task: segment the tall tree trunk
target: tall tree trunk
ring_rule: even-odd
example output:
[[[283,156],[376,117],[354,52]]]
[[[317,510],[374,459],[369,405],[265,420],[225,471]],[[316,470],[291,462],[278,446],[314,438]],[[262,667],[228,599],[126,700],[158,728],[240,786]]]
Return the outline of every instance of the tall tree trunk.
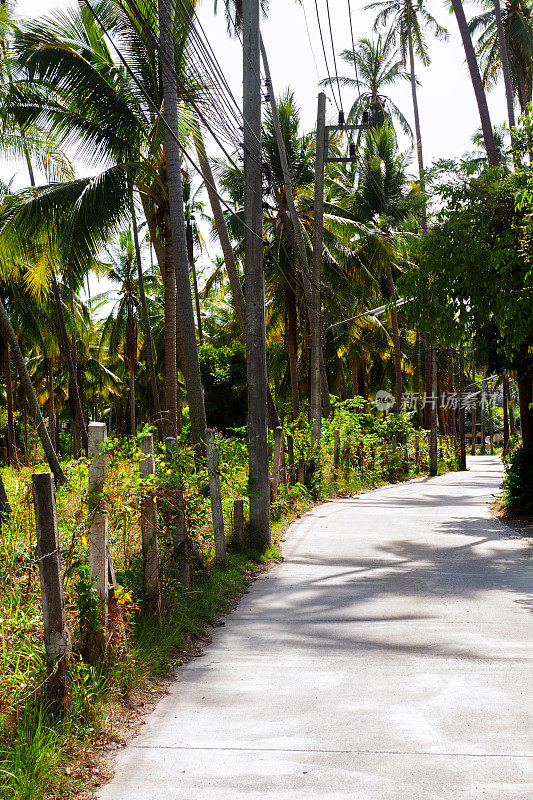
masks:
[[[486,399],[485,395],[486,391],[486,368],[484,365],[482,373],[482,380],[481,385],[482,389],[481,396],[481,410],[480,408],[481,416],[481,455],[486,455]]]
[[[69,341],[66,326],[60,294],[59,287],[54,271],[51,271],[51,286],[58,318],[61,341],[67,363],[70,385],[72,388],[72,395],[84,448],[87,453],[88,449],[88,443],[87,432],[84,421],[84,417],[78,387],[77,376],[73,360]]]
[[[482,81],[478,63],[476,57],[463,6],[461,0],[451,0],[461,36],[472,84],[476,99],[483,135],[485,147],[490,166],[498,166],[499,160],[485,92]]]
[[[293,286],[287,285],[285,292],[286,304],[287,326],[287,341],[288,355],[291,385],[292,411],[293,421],[299,417],[300,411],[299,382],[297,356],[297,319],[296,298]]]
[[[177,292],[177,306],[183,343],[185,377],[191,424],[192,444],[202,451],[206,424],[206,420],[195,326],[188,265],[179,141],[178,108],[177,87],[175,69],[174,42],[171,7],[171,0],[158,0],[158,9],[162,63],[162,76],[164,103],[165,135],[165,146],[167,173],[167,184]]]
[[[509,380],[507,375],[504,375],[503,380],[503,452],[506,454],[509,443],[509,415],[508,410],[509,388]]]
[[[391,312],[392,335],[394,346],[395,374],[396,413],[400,413],[401,407],[403,390],[402,383],[401,351],[399,331],[397,308],[393,306]],[[394,300],[396,292],[390,265],[387,274],[387,283],[391,299]]]
[[[425,190],[425,185],[424,166],[422,142],[420,120],[418,103],[415,64],[412,39],[411,35],[409,35],[408,45],[409,49],[409,55],[410,77],[415,129],[419,178],[420,188],[423,193]],[[427,214],[426,203],[424,202],[421,213],[420,222],[420,226],[422,234],[427,234]]]
[[[160,400],[158,391],[154,359],[154,350],[144,283],[141,255],[138,235],[137,224],[133,194],[132,193],[131,208],[131,212],[138,281],[143,323],[144,348],[145,352],[146,363],[149,375],[152,398],[156,420],[156,424],[160,439],[163,440],[163,429]]]
[[[49,424],[49,435],[53,444],[56,441],[55,418],[54,377],[53,372],[53,362],[51,358],[46,358],[47,366],[47,374],[49,398],[48,410]]]
[[[431,430],[431,405],[427,399],[432,395],[432,347],[429,333],[425,333],[424,336],[425,343],[424,354],[424,389],[426,401],[423,407],[424,421],[424,426],[426,430]]]
[[[129,362],[129,372],[130,394],[130,419],[131,435],[134,439],[136,435],[136,421],[135,404],[136,400],[135,391],[135,359],[131,358]]]
[[[30,408],[35,424],[37,432],[43,448],[44,454],[57,483],[63,483],[65,478],[55,450],[48,434],[26,365],[15,333],[4,305],[0,300],[0,331],[9,344],[13,358],[18,370],[19,376],[27,402]]]
[[[195,133],[195,141],[200,167],[208,194],[217,233],[224,259],[227,274],[237,315],[242,333],[246,336],[245,302],[236,261],[213,175],[200,129]],[[267,386],[267,408],[270,428],[275,431],[281,424],[270,386]]]
[[[165,368],[165,407],[166,411],[165,426],[166,437],[177,437],[177,395],[178,391],[177,376],[176,284],[172,243],[168,228],[165,233],[164,282]]]
[[[8,462],[18,470],[20,466],[17,452],[14,419],[14,403],[13,388],[11,372],[9,344],[6,339],[2,339],[2,368],[4,373],[7,405],[7,454]]]
[[[514,101],[514,97],[510,69],[507,45],[503,24],[500,0],[494,0],[495,17],[500,54],[504,81],[507,109],[508,119],[511,136],[511,140],[514,141],[514,137],[513,130],[515,126]]]
[[[193,231],[191,222],[188,218],[186,225],[186,231],[187,249],[189,265],[193,280],[194,299],[196,311],[197,321],[198,339],[199,345],[203,345],[204,342],[203,333],[198,286],[197,275],[194,254],[194,248]]]
[[[533,391],[531,378],[521,378],[517,380],[519,396],[520,416],[520,424],[521,428],[523,445],[526,450],[533,450],[533,408],[531,408],[533,401]]]
[[[464,366],[464,347],[462,341],[459,347],[459,424],[460,446],[460,470],[466,470],[466,447],[465,412],[464,401],[463,403],[465,385]]]
[[[477,413],[476,402],[474,401],[472,408],[471,414],[472,422],[472,436],[471,455],[476,456],[477,434]],[[474,385],[473,388],[474,394],[477,390],[476,377],[476,372],[475,357],[476,356],[472,355],[472,380]]]
[[[80,393],[81,420],[77,420],[79,416],[76,410],[74,399],[74,390],[79,392],[79,383],[77,351],[77,339],[75,329],[71,338],[71,347],[73,366],[73,370],[76,377],[76,381],[74,386],[73,393],[74,413],[72,417],[73,422],[75,449],[75,457],[78,458],[81,454],[81,426],[85,425],[85,417],[83,405],[83,399]],[[70,308],[72,321],[75,322],[75,316],[74,293],[71,287],[69,292],[70,300]],[[86,456],[88,453],[86,446]]]

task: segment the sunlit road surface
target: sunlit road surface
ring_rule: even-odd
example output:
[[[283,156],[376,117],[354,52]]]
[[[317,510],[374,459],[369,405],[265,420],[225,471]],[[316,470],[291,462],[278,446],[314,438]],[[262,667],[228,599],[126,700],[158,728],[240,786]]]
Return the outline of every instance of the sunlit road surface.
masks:
[[[230,800],[276,798],[311,800],[531,800],[533,793],[533,547],[488,514],[487,504],[498,491],[502,469],[496,457],[470,459],[470,471],[395,485],[354,498],[327,503],[304,517],[290,529],[284,549],[285,561],[255,583],[221,629],[217,629],[205,655],[186,665],[139,735],[118,757],[116,778],[101,791],[100,800]]]

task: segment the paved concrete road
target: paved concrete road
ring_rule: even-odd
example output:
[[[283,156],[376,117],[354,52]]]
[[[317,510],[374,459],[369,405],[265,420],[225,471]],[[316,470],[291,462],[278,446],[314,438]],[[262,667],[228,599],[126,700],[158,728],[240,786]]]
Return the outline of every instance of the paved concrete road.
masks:
[[[470,471],[386,488],[356,498],[327,503],[303,518],[290,531],[285,548],[286,561],[255,584],[223,627],[217,630],[205,656],[182,668],[170,694],[162,700],[141,734],[119,756],[116,778],[100,793],[101,800],[254,800],[278,798],[306,800],[531,800],[533,796],[533,615],[532,549],[487,514],[486,503],[498,487],[502,471],[496,458],[471,459]]]

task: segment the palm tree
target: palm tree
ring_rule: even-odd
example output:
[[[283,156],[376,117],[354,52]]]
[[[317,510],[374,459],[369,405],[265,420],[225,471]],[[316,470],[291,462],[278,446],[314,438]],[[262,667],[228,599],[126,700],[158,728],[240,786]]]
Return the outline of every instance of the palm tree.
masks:
[[[477,36],[476,49],[479,58],[485,88],[489,89],[494,85],[504,68],[503,52],[501,47],[499,18],[501,18],[501,29],[504,37],[505,49],[508,55],[509,78],[513,93],[517,99],[522,113],[526,113],[527,107],[532,97],[533,24],[531,5],[523,0],[507,0],[499,16],[497,5],[490,0],[484,0],[483,4],[486,10],[472,18],[469,23],[470,34]]]
[[[26,24],[16,37],[15,46],[19,64],[27,77],[17,82],[17,91],[10,94],[8,108],[24,122],[35,121],[54,133],[60,142],[74,145],[77,157],[93,166],[105,166],[93,177],[46,185],[20,196],[3,222],[4,239],[9,229],[28,232],[27,240],[44,229],[49,237],[51,230],[62,256],[60,262],[82,266],[130,216],[132,186],[138,190],[165,287],[165,333],[166,407],[170,432],[175,432],[177,413],[176,300],[175,256],[171,235],[167,167],[163,126],[157,112],[162,100],[160,59],[157,44],[157,5],[154,0],[141,1],[130,11],[119,1],[94,3],[98,18],[103,20],[109,34],[119,36],[122,55],[135,71],[135,78],[143,89],[139,90],[132,76],[114,59],[104,32],[86,7],[57,13],[51,18]],[[185,68],[184,47],[187,32],[176,18],[174,25],[176,72],[182,76]],[[196,437],[203,424],[200,403],[192,403],[191,411]],[[198,388],[198,375],[184,364],[186,384]],[[180,279],[180,290],[185,306],[190,290],[189,283]],[[196,343],[187,329],[180,332],[194,354]],[[187,129],[187,115],[181,113],[181,133]],[[186,329],[188,317],[181,308],[180,321]]]
[[[451,0],[452,7],[456,18],[464,49],[467,63],[478,108],[485,147],[490,166],[497,166],[499,161],[485,92],[468,25],[461,0]]]
[[[119,286],[118,296],[107,317],[102,330],[101,347],[107,348],[110,358],[117,358],[121,350],[128,366],[130,398],[130,420],[131,436],[135,437],[136,423],[135,377],[140,347],[139,336],[140,321],[142,317],[142,310],[137,273],[137,263],[132,231],[128,229],[119,233],[118,247],[110,252],[111,264],[106,276],[108,280]],[[102,300],[111,301],[115,292],[107,292],[94,299],[97,301]]]
[[[415,53],[424,66],[430,65],[430,58],[424,34],[428,30],[434,33],[437,39],[444,40],[448,38],[448,33],[426,9],[422,0],[380,0],[367,6],[368,10],[378,11],[374,25],[375,31],[384,26],[388,29],[387,40],[398,46],[404,67],[409,69],[413,107],[420,186],[424,190],[424,166],[422,140],[417,92],[417,83],[415,61]],[[426,215],[424,210],[421,221],[422,232],[425,233],[427,229]]]
[[[357,190],[352,203],[353,213],[367,224],[367,231],[361,235],[358,244],[361,258],[377,267],[390,300],[395,299],[396,291],[394,275],[402,269],[406,261],[406,242],[410,231],[415,229],[414,215],[424,203],[424,196],[407,181],[405,157],[399,154],[395,135],[391,125],[385,124],[382,128],[367,131]],[[393,306],[391,310],[392,335],[394,348],[396,403],[398,410],[401,406],[403,382],[402,375],[402,354],[397,309]]]
[[[405,134],[412,138],[411,127],[402,112],[384,92],[399,80],[408,79],[399,50],[391,48],[391,42],[379,35],[374,39],[362,38],[356,45],[355,51],[345,50],[341,52],[340,57],[354,69],[354,76],[339,77],[340,84],[355,90],[357,94],[348,114],[348,122],[360,125],[364,112],[368,112],[371,127],[379,127],[387,120],[396,120]],[[322,81],[322,85],[329,85],[335,79],[328,78]]]

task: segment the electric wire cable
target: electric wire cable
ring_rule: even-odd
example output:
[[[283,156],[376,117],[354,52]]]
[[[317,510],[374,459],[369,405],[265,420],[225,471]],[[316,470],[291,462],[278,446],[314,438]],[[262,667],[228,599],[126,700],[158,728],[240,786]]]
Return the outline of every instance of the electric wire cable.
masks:
[[[159,108],[143,87],[124,56],[103,23],[98,13],[94,8],[90,0],[82,0],[86,5],[108,39],[121,62],[139,90],[160,121],[172,136],[183,155],[195,169],[202,178],[205,184],[211,188],[224,207],[233,215],[235,211],[219,193],[215,185],[207,179],[200,167],[189,154],[179,139],[164,118]],[[245,229],[255,237],[264,240],[257,233],[244,222],[241,222]]]
[[[337,84],[337,88],[339,96],[340,110],[342,110],[342,101],[339,78],[337,62],[336,55],[336,49],[334,43],[330,10],[329,0],[326,0],[326,5],[328,20],[330,35],[333,58],[335,73]]]
[[[334,84],[329,67],[323,35],[322,28],[317,0],[315,0],[315,5],[316,13],[320,36],[323,54],[329,81],[329,85],[331,86],[332,96],[338,111],[340,112],[341,109],[338,102],[333,88]]]

